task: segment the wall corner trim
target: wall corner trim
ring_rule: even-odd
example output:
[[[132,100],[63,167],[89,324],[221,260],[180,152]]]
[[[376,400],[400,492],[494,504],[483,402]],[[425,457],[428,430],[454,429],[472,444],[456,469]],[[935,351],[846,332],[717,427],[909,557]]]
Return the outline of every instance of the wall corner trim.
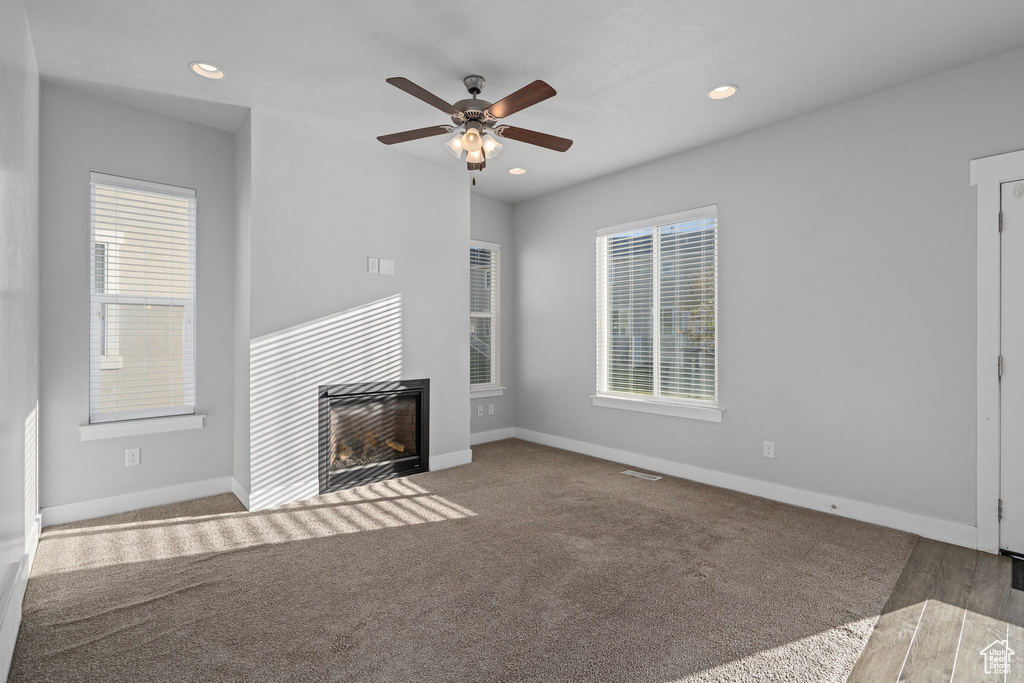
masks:
[[[486,431],[473,433],[470,434],[470,444],[471,446],[489,442],[512,438],[516,437],[516,430],[513,426]]]
[[[472,449],[465,450],[429,457],[429,467],[430,471],[440,470],[471,463],[472,459]]]
[[[820,511],[902,531],[929,538],[970,548],[977,548],[977,527],[896,509],[754,479],[733,474],[694,466],[557,436],[516,428],[516,438],[628,465],[801,507]]]
[[[236,477],[232,476],[231,479],[231,491],[245,507],[248,511],[250,507],[249,499],[250,497],[249,491],[238,481]]]

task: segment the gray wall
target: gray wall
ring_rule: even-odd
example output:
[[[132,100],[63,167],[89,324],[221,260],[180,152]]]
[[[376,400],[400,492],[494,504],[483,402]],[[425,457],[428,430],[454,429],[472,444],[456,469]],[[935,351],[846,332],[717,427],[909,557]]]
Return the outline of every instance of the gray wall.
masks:
[[[506,387],[503,396],[471,400],[470,428],[472,433],[482,432],[514,426],[514,348],[515,330],[514,315],[515,293],[514,281],[515,253],[513,207],[504,202],[473,194],[470,203],[471,212],[470,229],[472,239],[501,244],[500,269],[500,383]],[[488,415],[488,404],[494,404],[494,415]],[[477,417],[477,406],[483,406],[483,417]]]
[[[250,307],[251,303],[251,205],[252,191],[251,116],[247,115],[235,138],[235,243],[234,357],[234,453],[233,470],[235,478],[247,491],[250,487],[249,378]]]
[[[318,384],[430,377],[430,452],[432,456],[468,451],[468,350],[465,319],[468,309],[469,182],[464,170],[444,169],[385,148],[254,111],[251,116],[252,169],[250,367],[251,504],[255,509],[316,493],[316,388]],[[367,273],[367,257],[394,259],[395,275]]]
[[[38,72],[23,5],[17,1],[0,3],[0,188],[0,572],[6,573],[7,565],[21,561],[26,549],[26,527],[34,522],[36,511],[35,471],[36,459],[34,428],[39,387],[39,275],[38,200],[39,88]],[[5,662],[0,661],[0,678],[5,674]]]
[[[41,199],[40,226],[42,338],[41,349],[41,505],[47,507],[225,476],[232,473],[233,372],[232,351],[234,313],[234,139],[230,133],[85,96],[44,82],[41,101]],[[78,426],[88,423],[89,369],[89,176],[90,170],[197,189],[197,412],[207,415],[203,429],[81,442]],[[124,448],[142,446],[141,466],[125,468]]]
[[[1024,71],[1024,51],[1017,51],[545,196],[516,206],[516,427],[969,524],[975,520],[975,192],[968,180],[968,160],[1024,147],[1024,90],[1017,86]],[[593,407],[590,398],[595,389],[595,230],[609,225],[715,203],[720,211],[720,402],[725,411],[722,424]],[[776,459],[762,458],[762,439],[776,442]]]

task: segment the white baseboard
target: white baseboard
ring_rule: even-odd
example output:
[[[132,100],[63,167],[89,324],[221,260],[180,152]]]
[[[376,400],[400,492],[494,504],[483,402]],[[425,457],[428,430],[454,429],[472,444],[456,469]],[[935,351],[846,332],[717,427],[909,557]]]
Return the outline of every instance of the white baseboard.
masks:
[[[41,530],[41,520],[37,515],[29,537],[26,541],[26,550],[20,562],[12,563],[8,568],[0,568],[0,681],[7,680],[21,621],[23,601]]]
[[[429,456],[429,467],[430,471],[440,470],[471,463],[472,459],[472,450],[468,449],[467,450],[434,456]]]
[[[250,505],[250,496],[249,492],[235,477],[231,477],[231,490],[241,503],[249,510]]]
[[[516,431],[514,427],[507,427],[493,430],[474,433],[470,433],[470,444],[471,446],[489,442],[512,438],[514,437]]]
[[[162,505],[200,498],[223,493],[233,492],[232,477],[217,478],[97,499],[42,508],[42,523],[44,527]]]
[[[749,494],[797,506],[816,510],[903,531],[924,537],[970,548],[977,548],[977,527],[900,510],[763,481],[732,474],[674,462],[617,449],[528,430],[516,427],[514,436],[521,439],[694,481]]]

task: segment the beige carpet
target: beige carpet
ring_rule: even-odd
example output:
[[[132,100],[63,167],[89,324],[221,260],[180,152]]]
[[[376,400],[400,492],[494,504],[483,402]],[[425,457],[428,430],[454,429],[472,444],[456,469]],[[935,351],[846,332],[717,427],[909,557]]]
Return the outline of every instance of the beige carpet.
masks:
[[[906,534],[677,479],[645,481],[620,474],[624,466],[515,439],[474,448],[474,464],[328,495],[263,513],[246,513],[231,494],[45,529],[25,599],[24,616],[10,676],[11,681],[671,681],[844,681],[917,540]]]

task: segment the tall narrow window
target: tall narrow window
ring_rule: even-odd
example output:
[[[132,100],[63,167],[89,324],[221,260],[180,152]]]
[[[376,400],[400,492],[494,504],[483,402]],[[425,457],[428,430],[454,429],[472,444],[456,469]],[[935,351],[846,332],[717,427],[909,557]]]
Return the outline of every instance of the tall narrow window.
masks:
[[[597,236],[598,320],[598,363],[597,394],[603,396],[711,406],[717,405],[717,206],[711,206],[602,230]]]
[[[196,198],[194,190],[94,173],[91,177],[91,254],[90,423],[195,413],[195,280]]]
[[[470,380],[471,388],[497,387],[499,383],[499,277],[500,245],[471,240],[470,257]]]

